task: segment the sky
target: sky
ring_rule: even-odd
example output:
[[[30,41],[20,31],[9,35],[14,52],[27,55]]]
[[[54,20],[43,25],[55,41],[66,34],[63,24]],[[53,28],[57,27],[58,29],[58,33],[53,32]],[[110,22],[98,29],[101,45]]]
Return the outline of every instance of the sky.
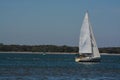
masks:
[[[79,40],[80,30],[84,16],[85,12],[88,11],[89,13],[90,19],[98,47],[115,47],[120,46],[120,0],[0,0],[0,43],[9,44],[31,45],[63,45],[74,46],[78,46]]]

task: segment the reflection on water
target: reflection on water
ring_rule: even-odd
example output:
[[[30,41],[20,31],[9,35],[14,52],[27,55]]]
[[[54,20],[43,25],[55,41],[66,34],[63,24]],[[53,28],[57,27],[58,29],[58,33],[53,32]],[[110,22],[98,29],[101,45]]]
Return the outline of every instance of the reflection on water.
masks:
[[[79,63],[74,62],[74,59],[75,55],[73,54],[68,55],[68,54],[59,55],[53,54],[52,55],[48,54],[44,55],[36,54],[0,54],[0,80],[119,80],[120,78],[120,56],[113,56],[115,55],[109,56],[111,55],[102,56],[102,61],[99,63]]]

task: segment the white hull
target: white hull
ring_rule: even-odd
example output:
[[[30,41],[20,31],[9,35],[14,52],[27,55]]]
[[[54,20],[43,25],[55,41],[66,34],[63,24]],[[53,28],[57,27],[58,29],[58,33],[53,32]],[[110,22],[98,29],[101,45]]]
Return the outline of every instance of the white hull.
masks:
[[[100,62],[100,57],[94,58],[96,57],[76,57],[75,60],[77,62]]]

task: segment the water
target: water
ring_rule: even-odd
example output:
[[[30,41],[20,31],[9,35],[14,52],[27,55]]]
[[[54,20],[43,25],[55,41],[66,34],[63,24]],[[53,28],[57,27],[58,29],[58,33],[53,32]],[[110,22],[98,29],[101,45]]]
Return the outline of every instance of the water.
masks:
[[[120,55],[102,55],[102,61],[99,63],[78,63],[74,62],[75,54],[45,54],[47,55],[39,54],[24,54],[16,53],[18,54],[10,53],[1,53],[0,56],[0,80],[120,80]]]

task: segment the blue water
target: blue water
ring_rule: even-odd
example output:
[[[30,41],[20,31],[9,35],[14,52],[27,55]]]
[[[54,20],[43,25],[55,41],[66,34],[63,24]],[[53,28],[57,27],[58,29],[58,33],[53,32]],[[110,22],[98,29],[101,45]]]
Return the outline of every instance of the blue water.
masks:
[[[1,53],[0,56],[0,80],[120,80],[120,55],[102,55],[102,59],[100,63],[76,63],[74,60],[74,59],[76,55],[74,54],[45,54],[47,55],[39,54],[24,54],[16,53],[18,54],[10,53]]]

